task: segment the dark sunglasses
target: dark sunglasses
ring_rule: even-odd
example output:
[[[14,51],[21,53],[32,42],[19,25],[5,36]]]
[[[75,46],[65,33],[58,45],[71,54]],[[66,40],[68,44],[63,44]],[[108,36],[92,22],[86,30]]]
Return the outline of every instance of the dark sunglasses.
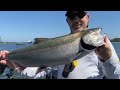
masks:
[[[70,12],[72,13],[68,13],[65,15],[71,19],[74,19],[77,15],[81,20],[87,13],[86,12],[82,12],[74,13]]]

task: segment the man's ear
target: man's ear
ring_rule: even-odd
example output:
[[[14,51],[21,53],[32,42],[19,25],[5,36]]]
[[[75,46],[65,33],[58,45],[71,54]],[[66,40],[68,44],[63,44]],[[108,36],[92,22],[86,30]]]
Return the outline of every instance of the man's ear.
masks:
[[[89,16],[90,17],[88,13],[87,15],[87,19],[89,20]]]
[[[88,19],[87,23],[88,21],[87,27],[88,29],[89,24],[88,26],[89,22],[89,14],[87,14],[87,21]]]

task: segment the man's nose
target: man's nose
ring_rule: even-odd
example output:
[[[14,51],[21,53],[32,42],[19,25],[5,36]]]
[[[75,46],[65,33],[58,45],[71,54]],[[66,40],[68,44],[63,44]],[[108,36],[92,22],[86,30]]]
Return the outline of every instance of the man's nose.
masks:
[[[79,22],[81,19],[77,16],[75,16],[74,20],[75,22]]]

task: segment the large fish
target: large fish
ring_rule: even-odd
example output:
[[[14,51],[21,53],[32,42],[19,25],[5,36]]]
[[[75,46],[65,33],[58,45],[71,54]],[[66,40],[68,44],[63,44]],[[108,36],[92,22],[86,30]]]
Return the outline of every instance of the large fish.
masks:
[[[98,47],[102,45],[103,45],[104,39],[104,35],[101,34],[101,28],[93,28],[91,29],[85,30],[72,34],[62,36],[49,39],[39,43],[35,45],[30,46],[20,49],[19,49],[12,51],[7,55],[6,60],[12,61],[13,62],[17,62],[22,65],[24,66],[31,67],[38,67],[51,66],[63,64],[69,63],[79,56],[80,58],[94,50]],[[83,54],[84,50],[86,53]]]

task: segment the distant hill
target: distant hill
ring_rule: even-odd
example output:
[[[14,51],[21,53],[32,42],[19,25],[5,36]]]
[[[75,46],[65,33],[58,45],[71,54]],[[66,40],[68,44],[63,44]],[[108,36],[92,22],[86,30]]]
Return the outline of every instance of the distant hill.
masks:
[[[109,40],[112,42],[120,42],[120,38],[114,38]]]
[[[0,42],[0,44],[13,44],[24,43],[28,43],[26,42]]]

